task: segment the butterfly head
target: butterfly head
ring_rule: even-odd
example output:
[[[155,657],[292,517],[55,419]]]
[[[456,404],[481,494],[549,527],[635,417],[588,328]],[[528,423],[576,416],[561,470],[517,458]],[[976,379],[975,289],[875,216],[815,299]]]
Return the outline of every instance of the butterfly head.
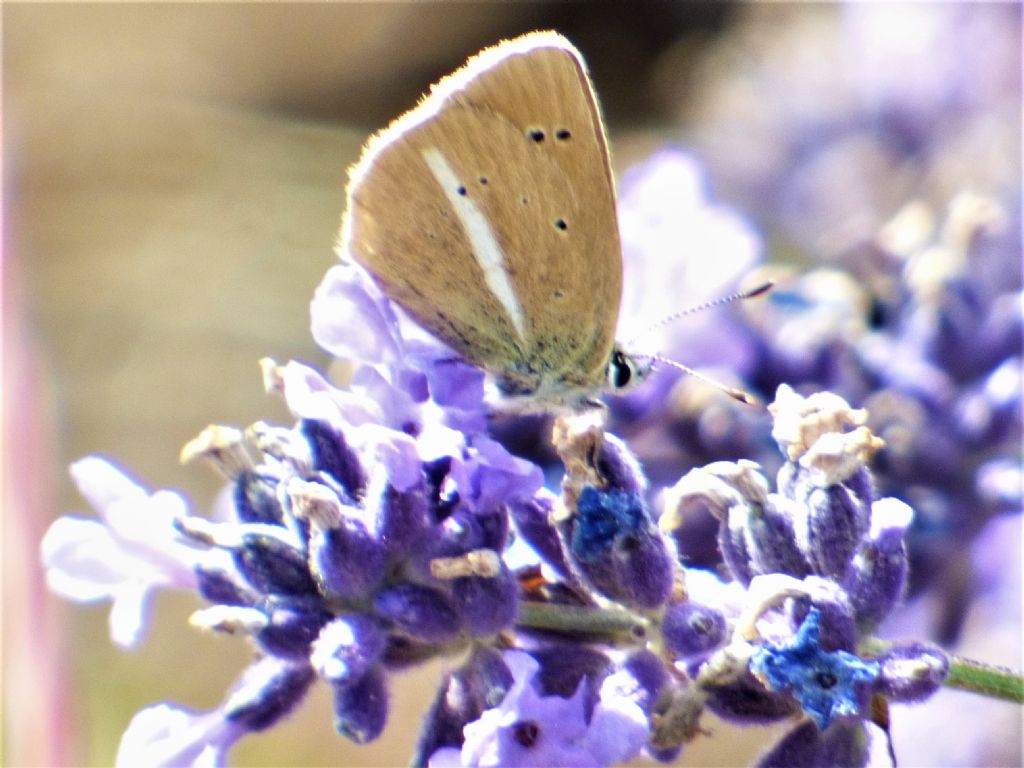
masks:
[[[629,390],[646,380],[653,368],[653,359],[646,356],[631,355],[617,346],[613,350],[607,368],[607,387],[609,392],[615,394],[621,393]]]
[[[651,372],[655,361],[654,357],[628,353],[615,345],[603,368],[586,375],[573,371],[545,375],[534,372],[527,374],[511,370],[493,372],[492,383],[497,391],[489,398],[494,413],[572,413],[605,406],[599,398],[603,394],[623,394],[645,381]]]

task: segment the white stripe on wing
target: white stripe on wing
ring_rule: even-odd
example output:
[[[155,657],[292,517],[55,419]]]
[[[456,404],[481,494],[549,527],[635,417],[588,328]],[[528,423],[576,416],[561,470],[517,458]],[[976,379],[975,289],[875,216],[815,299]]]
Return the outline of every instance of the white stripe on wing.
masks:
[[[455,211],[469,240],[475,257],[483,272],[488,288],[504,308],[521,342],[525,343],[525,326],[523,309],[517,297],[505,265],[503,253],[485,215],[465,193],[466,189],[443,154],[434,146],[421,151],[424,159]]]

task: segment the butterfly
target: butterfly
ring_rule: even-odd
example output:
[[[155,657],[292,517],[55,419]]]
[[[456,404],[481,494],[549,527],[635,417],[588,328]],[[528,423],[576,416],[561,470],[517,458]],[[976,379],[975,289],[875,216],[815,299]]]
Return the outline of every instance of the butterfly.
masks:
[[[419,104],[369,140],[358,163],[351,170],[339,244],[340,252],[366,269],[390,299],[467,361],[488,371],[510,409],[539,410],[583,407],[604,391],[620,391],[643,380],[651,369],[650,361],[627,354],[614,341],[622,290],[622,261],[608,148],[599,106],[581,55],[564,37],[552,32],[535,32],[486,48],[459,70],[438,82]]]

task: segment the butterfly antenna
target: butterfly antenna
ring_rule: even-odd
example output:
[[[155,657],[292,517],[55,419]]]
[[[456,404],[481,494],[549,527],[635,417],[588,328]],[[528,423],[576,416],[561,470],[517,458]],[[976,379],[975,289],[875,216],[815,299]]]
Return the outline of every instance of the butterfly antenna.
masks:
[[[692,314],[735,301],[754,298],[768,292],[775,284],[774,280],[769,280],[750,290],[738,292],[703,303],[672,314],[663,318],[627,343],[628,347],[633,345],[639,338],[683,317]],[[662,360],[663,363],[679,365],[667,360]]]
[[[731,387],[708,377],[685,365],[674,360],[656,355],[634,355],[633,357],[649,360],[675,368],[696,379],[722,392],[732,398],[746,405],[759,407],[763,404],[758,398],[742,389]]]

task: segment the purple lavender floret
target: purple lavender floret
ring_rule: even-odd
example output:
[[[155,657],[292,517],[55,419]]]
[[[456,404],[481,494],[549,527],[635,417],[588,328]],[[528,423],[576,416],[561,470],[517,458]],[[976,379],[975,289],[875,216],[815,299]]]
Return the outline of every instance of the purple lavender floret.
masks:
[[[232,606],[253,606],[261,599],[260,593],[248,586],[235,569],[217,568],[208,568],[199,564],[196,568],[197,586],[197,592],[203,599],[211,603]]]
[[[669,543],[654,524],[646,498],[647,481],[638,463],[622,441],[607,433],[593,414],[584,413],[557,421],[553,443],[569,471],[563,481],[563,493],[556,510],[549,518],[560,535],[563,555],[575,581],[599,594],[632,608],[653,609],[666,603],[672,590],[675,565]],[[532,520],[538,539],[543,535],[536,515]]]
[[[736,462],[717,462],[690,471],[665,493],[663,513],[659,521],[660,528],[678,542],[687,534],[686,520],[696,515],[709,515],[719,520],[718,539],[721,555],[734,577],[746,585],[755,575],[777,572],[800,576],[810,573],[810,567],[796,540],[795,523],[802,509],[794,500],[779,494],[769,493],[767,483],[754,462],[742,461]],[[682,557],[686,549],[676,546]]]
[[[790,622],[795,627],[801,627],[813,611],[818,617],[816,621],[817,643],[825,652],[853,650],[856,646],[859,635],[848,596],[840,587],[830,580],[813,577],[803,579],[803,585],[808,591],[807,597],[803,599],[794,599],[789,602],[787,614]]]
[[[375,484],[368,492],[366,500],[371,519],[370,526],[373,531],[373,537],[381,551],[386,562],[395,563],[419,552],[430,542],[437,523],[451,512],[452,506],[438,494],[434,493],[429,481],[433,478],[428,475],[400,491],[389,483]],[[431,504],[432,499],[438,501],[436,506]],[[434,471],[434,465],[424,471]],[[446,476],[442,483],[448,481]]]
[[[792,694],[821,730],[825,730],[835,718],[860,715],[865,709],[869,693],[868,685],[878,679],[880,668],[878,662],[865,662],[853,654],[843,651],[825,651],[820,638],[820,611],[812,609],[791,642],[780,646],[769,644],[760,647],[751,660],[751,668],[774,691]]]
[[[600,452],[596,458],[595,469],[610,489],[642,498],[648,492],[648,482],[640,462],[622,439],[610,432],[605,432]]]
[[[797,520],[797,526],[802,528],[806,536],[806,554],[811,560],[812,572],[831,578],[836,578],[843,575],[863,533],[866,515],[863,505],[851,490],[842,483],[822,488],[816,488],[810,491],[801,510],[806,510],[806,518]]]
[[[626,761],[638,755],[647,736],[647,720],[639,706],[626,697],[616,693],[613,685],[601,692],[596,705],[589,709],[584,704],[584,693],[589,684],[583,678],[570,696],[544,694],[534,682],[539,663],[527,654],[513,651],[505,653],[505,660],[515,680],[498,705],[484,711],[478,719],[463,726],[464,740],[460,747],[442,747],[429,757],[429,766],[500,765],[505,766],[576,765],[605,766]]]
[[[68,599],[84,602],[111,601],[110,627],[112,639],[121,647],[133,647],[141,641],[145,628],[150,596],[155,590],[166,588],[192,590],[200,586],[200,572],[229,572],[233,570],[229,555],[223,552],[201,552],[180,538],[176,522],[188,511],[184,499],[176,493],[161,491],[151,493],[109,462],[99,457],[86,457],[71,465],[71,474],[81,493],[97,511],[99,520],[68,516],[59,518],[48,529],[40,545],[41,555],[50,589]],[[245,600],[240,591],[234,591],[225,584],[223,591],[234,599]]]
[[[499,705],[513,683],[513,674],[498,651],[484,646],[476,646],[465,663],[453,671],[446,673],[440,684],[437,695],[424,720],[412,764],[418,768],[426,765],[428,760],[436,751],[445,747],[459,749],[464,741],[463,728],[469,723],[478,719],[484,711]]]

